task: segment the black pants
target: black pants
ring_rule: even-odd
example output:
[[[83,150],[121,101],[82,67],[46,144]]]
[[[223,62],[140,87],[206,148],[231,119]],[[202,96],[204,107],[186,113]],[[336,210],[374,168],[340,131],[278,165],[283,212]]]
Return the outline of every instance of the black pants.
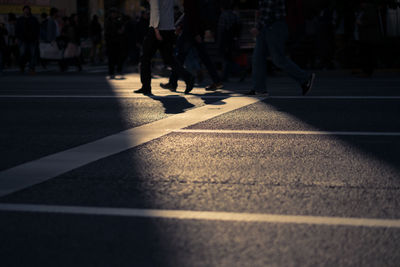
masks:
[[[150,28],[144,40],[143,45],[143,52],[141,60],[141,76],[142,88],[147,90],[151,90],[151,61],[157,50],[159,50],[163,59],[165,64],[170,66],[173,72],[177,72],[185,81],[189,81],[192,77],[192,74],[185,69],[182,64],[178,62],[174,56],[174,52],[173,48],[175,39],[175,35],[174,31],[159,31],[163,39],[162,41],[156,40],[154,29]]]
[[[187,55],[192,47],[196,49],[199,57],[201,61],[205,66],[214,84],[220,82],[220,78],[214,65],[214,64],[208,54],[205,46],[203,42],[199,43],[196,41],[193,35],[185,30],[179,37],[177,44],[177,58],[180,63],[184,64]],[[169,83],[175,85],[177,82],[179,77],[179,73],[173,71],[169,79]]]
[[[372,76],[373,73],[377,66],[377,46],[371,42],[360,42],[360,49],[361,67],[364,73],[368,76]]]
[[[111,42],[110,40],[107,45],[108,65],[108,69],[109,75],[114,75],[115,73],[115,66],[117,69],[117,73],[122,74],[123,62],[124,64],[125,58],[125,50],[120,43]]]

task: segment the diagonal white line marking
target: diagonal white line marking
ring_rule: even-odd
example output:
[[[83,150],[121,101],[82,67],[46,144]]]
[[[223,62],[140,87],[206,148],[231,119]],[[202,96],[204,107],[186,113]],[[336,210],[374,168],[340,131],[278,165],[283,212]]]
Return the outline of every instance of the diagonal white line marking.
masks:
[[[400,219],[383,219],[361,218],[332,217],[314,216],[283,215],[271,214],[247,213],[225,212],[203,211],[173,210],[140,209],[120,208],[92,207],[64,206],[41,205],[23,204],[0,204],[0,211],[7,212],[23,212],[40,213],[63,214],[84,215],[107,216],[135,217],[186,220],[224,221],[247,222],[277,223],[288,224],[324,225],[333,226],[371,227],[400,228]]]
[[[172,132],[179,133],[207,133],[212,134],[216,133],[223,134],[254,134],[277,135],[327,135],[348,136],[400,136],[400,132],[372,132],[340,131],[285,131],[263,130],[224,130],[202,129],[179,129]]]
[[[121,132],[87,144],[83,145],[29,162],[13,168],[0,172],[0,197],[48,180],[64,173],[95,161],[121,152],[163,136],[176,130],[198,123],[251,104],[258,102],[261,99],[246,97],[239,98],[228,98],[218,102],[213,105],[208,105],[194,109],[157,121]]]

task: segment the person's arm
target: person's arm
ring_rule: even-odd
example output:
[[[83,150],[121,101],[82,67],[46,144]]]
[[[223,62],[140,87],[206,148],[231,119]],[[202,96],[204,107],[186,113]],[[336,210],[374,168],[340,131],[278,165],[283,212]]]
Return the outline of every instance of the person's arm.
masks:
[[[150,0],[150,9],[151,7],[150,14],[151,18],[150,19],[150,28],[151,26],[154,30],[155,34],[157,40],[161,41],[162,39],[162,37],[159,31],[160,16],[159,1],[160,0]]]

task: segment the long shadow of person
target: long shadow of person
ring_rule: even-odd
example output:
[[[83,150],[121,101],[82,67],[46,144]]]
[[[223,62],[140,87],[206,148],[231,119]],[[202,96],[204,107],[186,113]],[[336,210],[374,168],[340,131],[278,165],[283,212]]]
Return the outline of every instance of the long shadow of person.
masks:
[[[165,113],[168,114],[179,114],[185,112],[186,110],[195,106],[191,103],[184,97],[179,95],[170,95],[166,96],[161,96],[163,97],[156,96],[152,96],[153,99],[161,102],[163,105],[165,109]]]
[[[227,93],[217,92],[219,91],[214,91],[209,93],[203,94],[192,94],[190,95],[196,96],[202,99],[206,105],[222,105],[226,104],[223,100],[228,98],[231,97],[231,94]]]

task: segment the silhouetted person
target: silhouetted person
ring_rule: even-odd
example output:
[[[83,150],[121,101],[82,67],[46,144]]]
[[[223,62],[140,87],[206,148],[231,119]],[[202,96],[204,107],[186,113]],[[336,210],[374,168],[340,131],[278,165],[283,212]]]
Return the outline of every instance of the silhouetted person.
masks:
[[[101,25],[98,20],[98,16],[94,15],[90,24],[89,31],[89,37],[92,43],[91,56],[91,62],[95,62],[97,57],[101,58],[100,54],[101,52],[100,45],[101,47],[102,39],[102,32],[103,30]]]
[[[9,67],[12,65],[13,57],[17,62],[19,58],[19,49],[16,38],[16,26],[17,18],[15,14],[13,13],[9,13],[8,16],[8,22],[6,25],[6,29],[8,33],[6,41],[6,51],[4,57],[4,64]]]
[[[177,58],[180,63],[184,64],[187,55],[193,46],[196,50],[201,61],[205,66],[213,82],[211,85],[206,87],[206,90],[215,90],[223,88],[221,81],[216,69],[207,52],[203,40],[205,29],[201,22],[208,19],[206,18],[202,18],[199,11],[201,6],[199,0],[184,0],[183,4],[184,8],[183,28],[177,42]],[[179,74],[174,70],[169,78],[169,82],[165,84],[160,84],[161,87],[172,90],[176,90]]]
[[[6,50],[6,44],[5,40],[7,35],[7,31],[4,24],[0,23],[0,74],[1,76],[3,72],[4,62],[4,57]]]
[[[360,54],[362,69],[364,73],[367,77],[371,77],[377,65],[377,57],[378,43],[381,36],[380,34],[379,17],[377,9],[373,4],[367,3],[363,1],[361,5],[361,12],[358,17],[356,22],[358,26],[359,38],[360,50]]]
[[[256,44],[253,55],[253,65],[252,70],[253,74],[253,89],[248,92],[248,95],[262,94],[267,95],[266,80],[267,66],[267,59],[268,51],[274,64],[286,72],[302,86],[302,94],[306,95],[311,89],[315,78],[315,74],[309,74],[300,68],[285,55],[285,46],[288,36],[288,27],[285,20],[286,14],[286,9],[284,0],[259,0],[259,14],[257,23],[257,27],[252,30],[257,37]]]
[[[178,62],[173,55],[173,47],[175,39],[174,12],[174,0],[150,0],[150,27],[147,35],[145,38],[143,45],[143,52],[141,60],[141,76],[142,88],[133,92],[138,93],[142,93],[146,95],[151,95],[151,61],[158,49],[161,54],[165,64],[171,66],[173,72],[183,77],[186,83],[186,88],[185,93],[189,93],[193,89],[194,83],[194,76],[183,67],[183,63]]]
[[[80,42],[81,35],[79,26],[78,17],[76,14],[72,14],[66,21],[68,23],[62,28],[63,35],[67,37],[68,41],[67,47],[64,52],[64,64],[65,69],[70,65],[74,65],[77,67],[78,71],[82,71],[82,66],[80,56]]]
[[[238,45],[239,47],[240,24],[239,17],[232,9],[232,5],[230,0],[225,0],[221,6],[221,14],[218,21],[217,33],[218,45],[219,51],[224,61],[222,81],[228,81],[230,75],[234,70],[240,67],[235,63],[234,58],[237,53]]]
[[[50,43],[55,41],[57,37],[59,37],[61,33],[61,31],[59,23],[58,24],[59,13],[58,9],[53,7],[50,11],[50,15],[48,19],[47,24],[46,34],[45,41]]]
[[[318,17],[317,30],[317,47],[318,57],[320,62],[318,67],[322,69],[326,68],[327,69],[332,69],[334,66],[332,61],[334,54],[334,40],[335,42],[334,34],[333,15],[333,11],[327,2],[322,9]]]
[[[122,70],[126,52],[126,42],[127,42],[125,34],[125,23],[123,18],[121,14],[113,7],[110,11],[110,15],[107,20],[105,26],[105,33],[106,49],[108,57],[108,72],[111,80],[115,78],[115,67],[118,74],[122,75]]]
[[[23,74],[25,67],[25,62],[29,60],[29,68],[31,73],[34,73],[35,69],[36,61],[36,53],[39,39],[39,35],[40,29],[38,20],[31,14],[31,10],[30,6],[23,6],[23,16],[17,19],[16,32],[16,36],[19,47],[20,55],[20,69]]]

